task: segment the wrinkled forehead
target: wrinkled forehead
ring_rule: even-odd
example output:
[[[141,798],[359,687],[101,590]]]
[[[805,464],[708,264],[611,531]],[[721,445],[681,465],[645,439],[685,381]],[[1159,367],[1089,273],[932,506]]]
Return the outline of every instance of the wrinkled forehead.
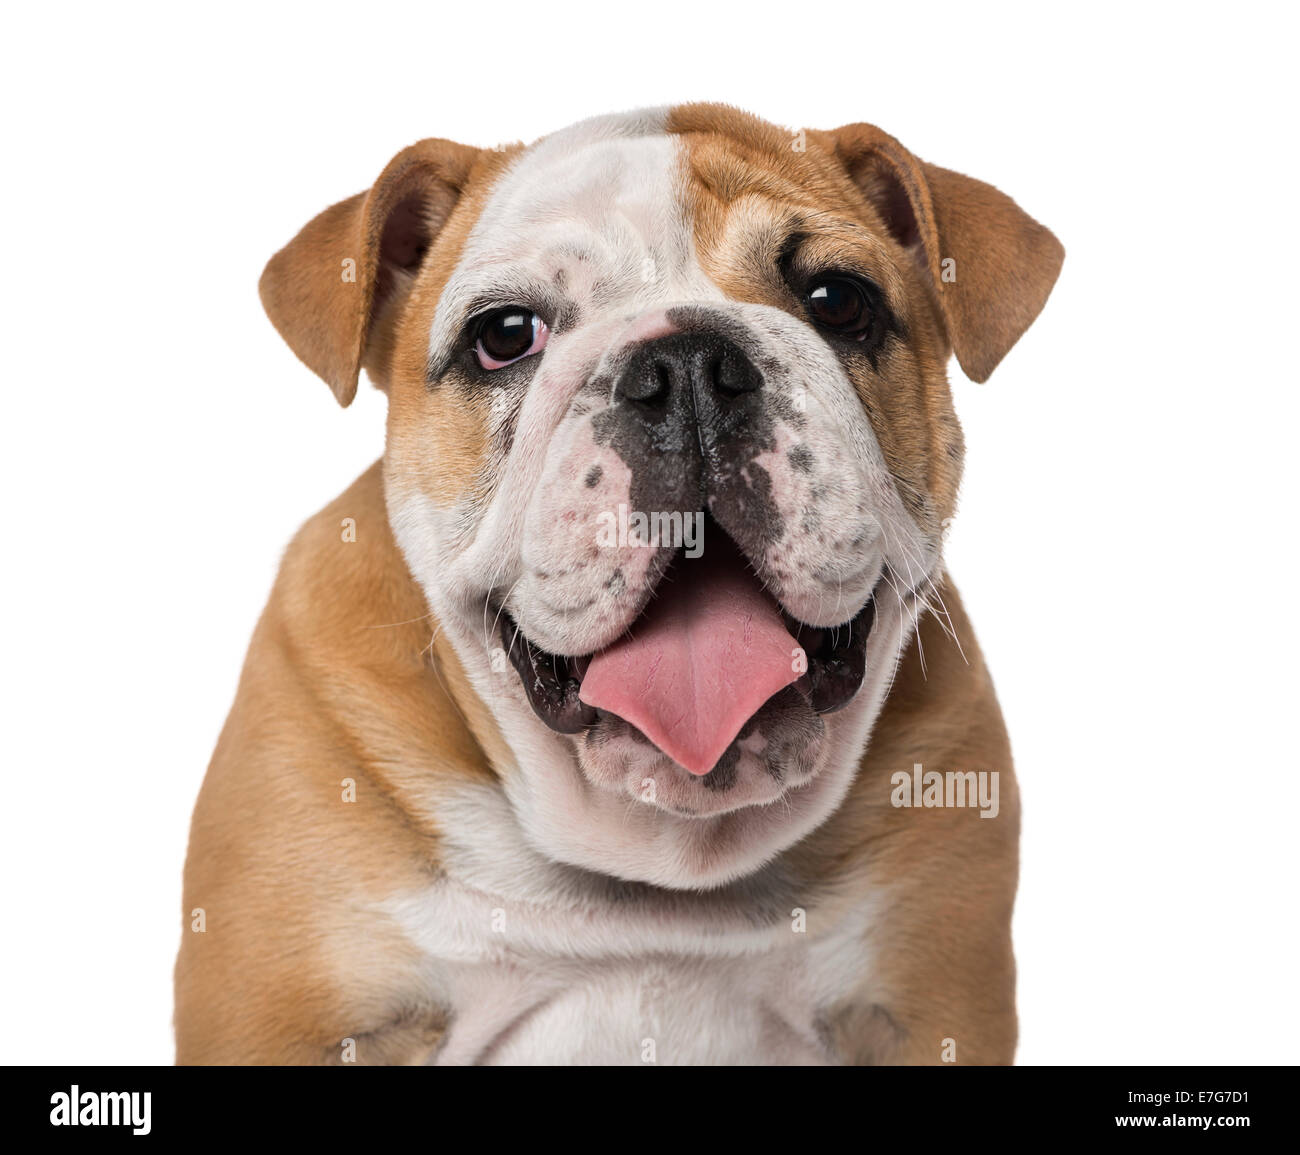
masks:
[[[623,312],[666,297],[715,295],[695,263],[682,160],[683,141],[666,131],[666,112],[652,111],[585,122],[548,137],[522,152],[495,185],[468,237],[440,301],[433,332],[433,357],[452,342],[465,321],[480,310],[503,304],[524,304],[553,318],[558,332],[604,313]]]
[[[657,304],[735,299],[771,304],[770,277],[792,237],[816,236],[822,264],[856,267],[873,275],[892,298],[901,291],[878,225],[844,189],[851,187],[774,126],[750,123],[748,137],[726,130],[680,132],[670,108],[595,118],[546,137],[519,153],[490,191],[441,295],[431,336],[430,361],[434,366],[452,349],[467,319],[501,305],[523,305],[538,311],[557,333],[608,317],[628,318]]]
[[[581,123],[545,138],[521,153],[492,192],[473,234],[480,258],[504,260],[518,255],[521,242],[532,255],[566,245],[572,236],[588,234],[593,245],[629,239],[652,245],[662,241],[662,234],[680,221],[681,191],[679,156],[680,139],[667,133],[664,113],[642,113]]]

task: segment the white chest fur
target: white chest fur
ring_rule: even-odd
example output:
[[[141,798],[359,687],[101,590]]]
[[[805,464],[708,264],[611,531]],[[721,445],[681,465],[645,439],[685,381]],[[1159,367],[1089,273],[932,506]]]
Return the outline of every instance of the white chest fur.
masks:
[[[869,972],[869,934],[875,901],[869,894],[827,926],[813,895],[776,866],[729,888],[697,894],[627,884],[551,862],[526,845],[499,790],[475,786],[459,796],[444,855],[444,874],[427,889],[398,896],[386,908],[421,950],[432,985],[451,1011],[451,1025],[432,1062],[443,1064],[619,1064],[834,1063],[821,1031],[826,1012]]]

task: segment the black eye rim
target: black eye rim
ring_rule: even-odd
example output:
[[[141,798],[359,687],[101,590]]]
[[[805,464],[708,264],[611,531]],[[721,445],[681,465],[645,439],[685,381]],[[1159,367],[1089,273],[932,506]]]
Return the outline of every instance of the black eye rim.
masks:
[[[545,325],[545,320],[537,309],[523,303],[514,303],[490,309],[473,318],[467,327],[471,338],[469,343],[472,349],[482,344],[484,349],[493,359],[509,364],[525,358],[527,351],[536,335],[538,324]],[[484,334],[490,324],[497,320],[515,314],[521,314],[530,319],[525,331],[529,334],[529,340],[522,350],[509,356],[496,354],[484,341]]]
[[[882,295],[873,282],[854,272],[830,268],[804,278],[801,296],[802,302],[812,321],[828,333],[860,342],[868,342],[879,333],[884,312],[882,305]],[[812,296],[817,288],[837,281],[850,287],[860,300],[862,307],[862,320],[853,324],[839,325],[825,320],[812,305]]]
[[[824,337],[843,353],[864,355],[875,370],[879,370],[879,353],[890,338],[907,340],[906,328],[892,308],[884,291],[872,276],[859,271],[851,265],[824,264],[803,258],[803,249],[815,234],[796,228],[784,239],[776,260],[776,267],[787,290],[802,313]],[[851,281],[863,295],[869,308],[870,324],[858,332],[848,332],[823,324],[810,306],[808,294],[819,283],[833,278]]]

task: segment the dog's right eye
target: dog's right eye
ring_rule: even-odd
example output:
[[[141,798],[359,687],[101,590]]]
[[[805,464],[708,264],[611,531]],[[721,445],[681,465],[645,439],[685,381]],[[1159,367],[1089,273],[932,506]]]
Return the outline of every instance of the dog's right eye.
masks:
[[[806,294],[807,305],[814,319],[825,328],[861,341],[869,335],[874,319],[874,311],[863,285],[855,278],[843,275],[830,275],[819,278],[810,285]]]
[[[541,351],[549,336],[549,330],[544,321],[536,313],[521,307],[512,306],[496,310],[484,316],[478,324],[475,351],[480,365],[486,370],[495,370]]]

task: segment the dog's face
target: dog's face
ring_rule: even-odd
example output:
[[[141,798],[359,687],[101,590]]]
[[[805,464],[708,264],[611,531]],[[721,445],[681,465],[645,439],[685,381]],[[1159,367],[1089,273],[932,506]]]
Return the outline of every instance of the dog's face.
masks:
[[[752,870],[823,820],[847,791],[899,656],[938,579],[942,526],[953,510],[963,451],[944,370],[950,350],[981,381],[1040,310],[1061,262],[1057,241],[993,188],[923,164],[871,126],[797,135],[715,105],[587,121],[526,148],[482,152],[432,140],[401,153],[370,193],[326,212],[268,265],[262,295],[281,332],[347,403],[361,363],[390,395],[389,437],[384,466],[390,522],[410,568],[509,756],[498,770],[528,838],[554,858],[610,874],[676,887],[714,886]]]

